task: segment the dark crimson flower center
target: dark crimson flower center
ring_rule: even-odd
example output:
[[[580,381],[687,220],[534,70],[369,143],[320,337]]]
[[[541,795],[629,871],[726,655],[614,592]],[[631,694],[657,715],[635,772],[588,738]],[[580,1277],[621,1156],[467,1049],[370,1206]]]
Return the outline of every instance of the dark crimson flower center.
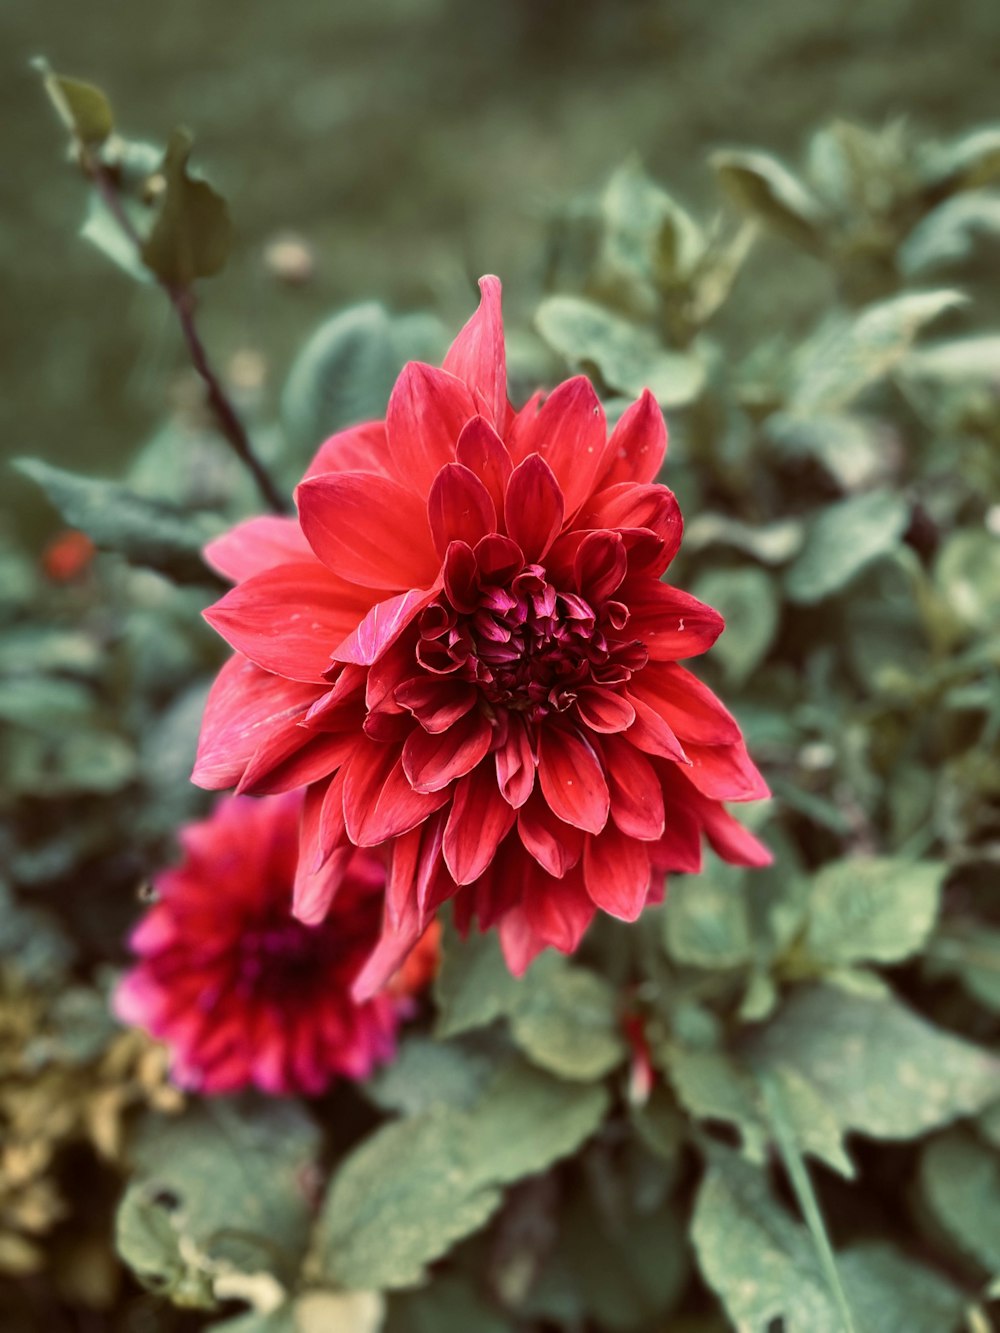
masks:
[[[417,659],[428,672],[476,684],[487,705],[522,712],[533,722],[553,712],[566,712],[577,700],[580,686],[621,687],[646,660],[645,650],[637,643],[610,642],[606,630],[623,628],[629,614],[620,603],[608,603],[600,615],[580,594],[556,589],[539,565],[527,565],[507,585],[480,585],[474,598],[464,597],[458,610],[446,593],[424,610],[420,619]]]
[[[270,996],[281,996],[309,989],[322,973],[327,963],[323,956],[326,932],[321,928],[312,928],[292,919],[283,918],[265,922],[247,929],[240,937],[237,964],[237,985],[246,992],[265,992]]]

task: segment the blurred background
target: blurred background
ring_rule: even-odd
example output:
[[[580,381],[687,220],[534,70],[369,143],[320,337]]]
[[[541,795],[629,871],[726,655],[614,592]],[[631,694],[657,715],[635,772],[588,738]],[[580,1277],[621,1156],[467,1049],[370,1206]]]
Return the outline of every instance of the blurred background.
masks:
[[[222,278],[206,286],[202,327],[218,363],[276,392],[296,349],[321,317],[336,306],[375,297],[398,309],[433,308],[451,324],[470,308],[470,278],[489,269],[505,276],[509,311],[530,311],[545,260],[546,219],[562,201],[598,184],[633,150],[677,196],[696,206],[716,198],[704,152],[722,144],[755,144],[797,158],[809,130],[836,114],[876,125],[903,114],[925,133],[944,136],[997,115],[1000,21],[994,0],[881,0],[820,4],[791,0],[511,0],[490,6],[454,0],[297,0],[292,4],[179,0],[149,10],[48,0],[44,5],[4,5],[0,33],[10,63],[0,99],[8,136],[0,218],[5,284],[0,345],[7,374],[0,407],[2,455],[32,454],[85,471],[115,474],[177,400],[184,362],[174,322],[160,292],[139,288],[75,235],[85,202],[82,184],[64,162],[64,136],[27,62],[44,53],[56,69],[97,83],[108,91],[125,135],[162,141],[171,126],[182,123],[196,134],[196,163],[228,197],[238,230],[237,252]],[[34,488],[7,473],[0,499],[22,537],[40,543],[57,522]],[[304,240],[316,262],[308,282],[282,281],[271,243],[288,230]],[[775,247],[772,285],[758,283],[750,300],[800,300],[801,275],[784,247]],[[806,284],[819,273],[803,260]]]

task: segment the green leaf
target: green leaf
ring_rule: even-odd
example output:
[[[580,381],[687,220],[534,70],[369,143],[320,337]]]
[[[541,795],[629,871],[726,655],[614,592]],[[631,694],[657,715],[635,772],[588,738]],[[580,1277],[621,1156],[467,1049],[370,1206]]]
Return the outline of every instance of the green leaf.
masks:
[[[967,133],[933,154],[928,174],[930,182],[942,192],[953,192],[965,189],[975,189],[1000,179],[1000,126],[987,126]]]
[[[835,503],[820,511],[812,520],[807,530],[804,548],[786,574],[786,590],[790,599],[801,604],[813,604],[841,590],[871,562],[894,549],[905,531],[909,520],[909,505],[902,495],[885,491],[876,491]]]
[[[265,1312],[252,1311],[209,1326],[209,1333],[381,1333],[384,1324],[385,1302],[381,1294],[373,1292],[338,1292],[317,1290],[305,1292],[293,1302],[285,1302],[276,1310]]]
[[[712,859],[701,876],[679,876],[672,882],[663,913],[664,941],[668,953],[676,962],[706,969],[724,969],[742,966],[750,962],[754,955],[744,881],[740,870]]]
[[[853,318],[833,320],[806,344],[795,362],[790,410],[800,414],[834,414],[843,410],[867,388],[885,377],[900,366],[921,330],[929,323],[966,302],[962,293],[950,289],[902,294],[869,306]]]
[[[695,356],[664,351],[653,334],[587,300],[571,296],[552,296],[543,301],[537,311],[535,321],[541,336],[572,366],[582,371],[594,366],[609,389],[636,396],[648,387],[662,407],[678,407],[694,401],[702,390],[705,378],[704,367]]]
[[[149,566],[179,582],[210,582],[212,578],[200,556],[205,543],[218,533],[220,525],[213,517],[140,497],[120,483],[89,478],[52,466],[37,459],[23,458],[14,461],[18,471],[35,481],[69,525],[85,531],[99,548],[117,552],[134,564]]]
[[[903,373],[917,379],[924,379],[958,385],[972,384],[982,381],[990,383],[996,378],[996,368],[1000,361],[1000,335],[985,334],[957,338],[914,349],[908,353],[902,364]]]
[[[601,977],[585,969],[558,965],[539,974],[537,963],[528,979],[528,984],[510,1016],[511,1032],[518,1046],[533,1063],[563,1078],[590,1081],[600,1078],[623,1062],[626,1052],[617,1017],[617,997],[612,987]]]
[[[282,416],[295,441],[311,449],[334,432],[355,423],[384,417],[391,390],[405,363],[411,360],[438,362],[445,349],[445,336],[437,318],[423,313],[394,318],[381,304],[371,302],[340,311],[318,327],[295,360],[282,393]]]
[[[481,1050],[468,1043],[435,1040],[429,1037],[416,1035],[408,1038],[402,1043],[395,1059],[376,1074],[365,1088],[381,1108],[415,1116],[441,1105],[469,1108],[477,1102],[490,1078],[495,1072],[495,1064],[488,1049]]]
[[[747,566],[741,569],[713,570],[701,576],[692,589],[695,595],[720,611],[726,623],[725,631],[714,647],[713,660],[719,663],[728,682],[737,687],[745,683],[764,659],[774,640],[779,621],[780,605],[774,581],[764,570]]]
[[[468,1111],[443,1106],[383,1127],[347,1156],[335,1173],[320,1218],[313,1263],[324,1279],[349,1288],[395,1289],[419,1283],[428,1264],[445,1253],[456,1241],[482,1227],[501,1202],[501,1186],[544,1169],[577,1148],[598,1127],[607,1107],[607,1095],[602,1087],[582,1087],[560,1082],[527,1066],[516,1066],[502,1073],[477,1104]]]
[[[808,986],[794,992],[774,1019],[740,1046],[743,1057],[764,1075],[779,1070],[793,1070],[815,1089],[842,1129],[889,1140],[912,1138],[978,1111],[1000,1096],[1000,1060],[978,1047],[930,1025],[890,995],[855,994],[836,986]]]
[[[751,151],[723,151],[712,154],[709,161],[721,184],[739,206],[810,252],[822,250],[822,227],[826,219],[823,207],[819,201],[780,161],[766,153]]]
[[[159,281],[169,288],[183,290],[199,279],[217,274],[225,265],[232,247],[232,225],[226,202],[206,181],[187,174],[192,144],[191,136],[184,130],[175,130],[170,137],[161,168],[166,184],[164,196],[155,222],[142,247],[142,260]]]
[[[425,1288],[391,1298],[384,1333],[513,1333],[515,1325],[459,1274],[441,1274]]]
[[[996,242],[1000,234],[1000,191],[981,190],[960,194],[946,201],[920,221],[899,248],[898,260],[901,271],[909,278],[917,277],[929,270],[961,263],[973,257],[978,246],[984,241]]]
[[[79,143],[86,147],[97,147],[113,133],[114,123],[110,103],[102,90],[89,83],[54,73],[43,58],[33,62],[36,69],[41,73],[46,91],[64,123]]]
[[[118,1250],[142,1283],[178,1302],[206,1307],[221,1299],[256,1290],[268,1292],[274,1304],[296,1275],[308,1238],[311,1213],[308,1182],[319,1146],[319,1133],[313,1122],[293,1103],[244,1099],[198,1103],[176,1119],[150,1115],[142,1124],[134,1150],[135,1170],[119,1209],[116,1231]]]
[[[1000,622],[1000,538],[985,531],[966,528],[950,534],[935,560],[933,576],[935,586],[943,598],[949,612],[966,630],[990,631]]]
[[[937,916],[946,869],[943,864],[887,858],[851,859],[828,864],[815,876],[809,898],[809,918],[804,944],[807,954],[824,965],[845,966],[858,962],[895,963],[912,956],[923,946],[932,931]]]
[[[454,930],[446,926],[443,941],[441,965],[435,983],[435,998],[438,1010],[437,1037],[446,1038],[487,1025],[513,1011],[526,981],[513,976],[505,963],[495,931],[483,934],[471,933],[467,939],[460,940]]]
[[[936,1333],[956,1327],[967,1305],[966,1295],[940,1274],[906,1257],[889,1244],[877,1241],[855,1244],[837,1255],[838,1270],[861,1333],[880,1333],[884,1330],[905,1329],[907,1333]]]
[[[803,525],[798,520],[785,519],[761,526],[752,526],[722,514],[708,513],[696,516],[685,528],[684,541],[686,551],[695,551],[718,546],[726,546],[740,551],[767,565],[780,565],[792,558],[801,548],[804,538]]]
[[[1000,1013],[1000,929],[973,920],[963,921],[946,922],[930,942],[926,966],[929,972],[956,976],[970,995],[995,1013]]]
[[[923,1148],[920,1165],[920,1188],[934,1218],[965,1256],[972,1259],[992,1276],[1000,1274],[1000,1155],[966,1130],[953,1130],[935,1139]]]

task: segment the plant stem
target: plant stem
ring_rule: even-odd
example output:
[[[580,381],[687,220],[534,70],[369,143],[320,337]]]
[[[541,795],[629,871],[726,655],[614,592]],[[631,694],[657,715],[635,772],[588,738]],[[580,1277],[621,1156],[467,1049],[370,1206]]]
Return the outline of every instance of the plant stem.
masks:
[[[210,362],[195,322],[195,295],[189,287],[178,287],[161,283],[176,313],[193,367],[205,386],[207,401],[220,433],[252,476],[263,499],[273,513],[287,514],[288,506],[267,470],[255,453],[248,433]],[[106,166],[85,149],[81,153],[81,164],[123,233],[141,255],[143,241],[122,205],[116,184]]]

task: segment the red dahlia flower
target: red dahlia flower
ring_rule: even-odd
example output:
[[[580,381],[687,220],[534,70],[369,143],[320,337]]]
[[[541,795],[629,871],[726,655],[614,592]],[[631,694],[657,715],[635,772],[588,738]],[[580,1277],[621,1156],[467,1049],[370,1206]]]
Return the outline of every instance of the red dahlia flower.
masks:
[[[653,482],[667,448],[664,420],[649,391],[627,410],[609,437],[603,410],[587,378],[573,378],[514,412],[507,400],[499,281],[484,278],[481,304],[438,369],[414,362],[403,368],[384,420],[342,431],[322,445],[297,493],[298,519],[258,518],[243,523],[208,547],[210,563],[238,583],[206,616],[236,651],[212,687],[193,779],[205,786],[266,793],[307,786],[295,911],[305,921],[322,919],[353,848],[392,844],[382,943],[357,984],[365,995],[396,967],[442,902],[453,898],[458,925],[498,926],[508,964],[519,974],[543,946],[573,951],[597,908],[629,921],[662,892],[663,871],[699,869],[702,832],[725,859],[743,864],[766,864],[768,853],[721,805],[767,795],[733,718],[710,691],[677,662],[706,651],[724,627],[716,611],[660,580],[680,544],[682,519],[673,493]]]
[[[186,826],[182,834],[183,863],[158,875],[158,899],[134,931],[130,944],[140,960],[119,985],[114,1006],[123,1021],[142,1027],[172,1048],[172,1074],[179,1084],[206,1093],[226,1092],[251,1084],[271,1093],[320,1093],[337,1074],[358,1080],[393,1054],[397,1024],[412,1005],[411,995],[428,980],[428,968],[411,979],[401,974],[391,989],[358,1004],[351,997],[351,985],[379,938],[385,880],[383,860],[367,850],[354,851],[347,860],[333,908],[321,924],[309,927],[290,915],[303,795],[297,792],[264,800],[236,797],[222,801],[208,820]]]

